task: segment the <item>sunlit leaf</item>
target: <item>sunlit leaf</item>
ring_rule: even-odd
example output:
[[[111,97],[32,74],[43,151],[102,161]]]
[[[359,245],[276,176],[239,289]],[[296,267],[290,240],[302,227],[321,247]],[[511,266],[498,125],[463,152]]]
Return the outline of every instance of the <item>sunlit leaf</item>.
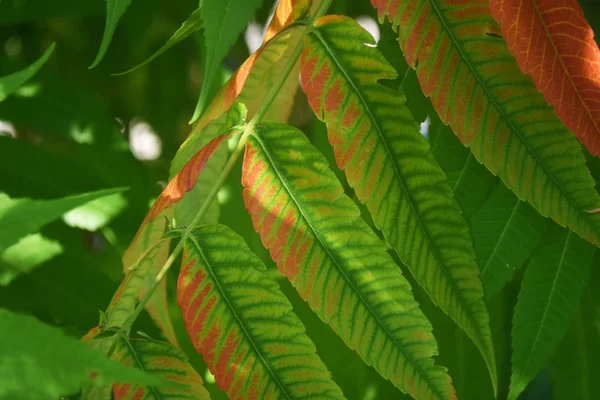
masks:
[[[315,23],[316,29],[309,34],[302,57],[302,86],[316,115],[327,123],[329,140],[333,146],[338,167],[345,170],[348,182],[355,190],[360,201],[366,204],[376,225],[435,303],[460,325],[479,348],[488,365],[494,386],[496,386],[496,370],[488,316],[483,299],[483,289],[478,277],[479,272],[467,224],[462,217],[460,208],[452,198],[452,193],[445,176],[433,157],[427,141],[419,132],[418,126],[405,104],[405,96],[378,83],[378,79],[394,79],[397,73],[376,48],[364,44],[373,44],[372,36],[348,17],[328,16],[319,18]]]
[[[35,233],[43,226],[60,217],[70,210],[96,199],[124,191],[126,189],[120,188],[109,189],[51,200],[34,200],[25,198],[15,199],[11,199],[4,194],[0,194],[0,253],[10,246],[14,244],[21,238],[29,234]]]
[[[202,379],[189,363],[182,352],[168,343],[143,339],[129,339],[123,338],[119,341],[117,349],[111,358],[127,366],[133,366],[154,376],[185,385],[177,388],[146,387],[129,383],[113,385],[114,400],[143,400],[158,399],[165,400],[169,399],[178,400],[190,399],[197,400],[210,399],[209,393],[203,385]]]
[[[188,18],[176,32],[171,37],[164,45],[145,61],[132,68],[120,73],[114,74],[112,75],[124,75],[134,71],[145,66],[168,50],[173,46],[186,38],[193,33],[200,30],[202,28],[201,9],[199,8],[190,14]]]
[[[516,399],[543,366],[547,363],[569,327],[577,310],[584,288],[588,281],[595,248],[570,231],[553,225],[542,240],[525,272],[518,302],[515,308],[512,333],[513,341],[512,372],[509,399]]]
[[[500,24],[504,38],[522,71],[530,75],[548,103],[554,106],[556,112],[563,122],[594,155],[600,155],[600,107],[597,102],[600,95],[600,50],[594,39],[594,32],[586,20],[578,0],[563,0],[559,2],[540,0],[490,0],[492,14]]]
[[[101,44],[98,52],[92,64],[89,68],[93,68],[97,66],[103,58],[109,46],[120,18],[123,16],[126,10],[131,3],[132,0],[105,0],[107,4],[106,13],[106,20],[104,32]]]
[[[17,243],[7,248],[0,256],[0,286],[6,286],[15,278],[21,274],[29,272],[41,264],[49,260],[63,252],[63,248],[58,241],[48,239],[39,234],[33,234],[24,237]]]
[[[95,231],[103,227],[124,210],[127,205],[127,202],[122,193],[115,193],[115,194],[103,197],[92,201],[74,209],[66,213],[63,218],[67,225],[90,231]]]
[[[410,66],[416,69],[423,92],[430,98],[442,121],[450,124],[455,134],[492,173],[497,174],[518,197],[531,203],[541,215],[550,217],[561,225],[568,227],[592,243],[600,244],[600,213],[585,212],[600,207],[600,200],[576,139],[564,126],[527,76],[523,75],[503,40],[498,37],[500,29],[491,15],[488,0],[461,2],[446,0],[418,0],[400,3],[395,0],[371,0],[382,20],[387,15],[398,31],[400,44]]]
[[[262,263],[249,249],[241,237],[223,225],[211,225],[198,228],[185,241],[184,256],[178,284],[178,298],[188,333],[196,349],[204,358],[216,380],[218,387],[227,392],[229,398],[343,398],[341,391],[331,379],[329,371],[318,357],[314,346],[308,337],[300,320],[296,317],[288,300],[279,290],[278,284],[266,275],[266,269]]]
[[[323,157],[300,131],[286,125],[271,123],[261,123],[247,142],[243,169],[244,201],[258,233],[282,273],[288,277],[299,293],[324,322],[328,323],[339,334],[349,347],[357,351],[365,361],[400,389],[419,399],[450,399],[455,396],[451,381],[444,368],[434,365],[432,359],[437,353],[437,346],[428,321],[413,298],[410,286],[377,237],[360,217],[358,207],[348,198]]]
[[[0,308],[0,352],[2,359],[0,366],[0,398],[16,400],[36,399],[43,400],[55,400],[61,396],[70,395],[90,384],[99,385],[116,382],[126,382],[157,385],[163,385],[165,381],[133,368],[126,367],[108,359],[100,352],[90,348],[87,344],[66,336],[61,330],[42,323],[33,317],[13,313]]]
[[[54,50],[55,44],[53,43],[44,53],[39,59],[29,66],[18,72],[5,76],[0,77],[0,102],[4,100],[9,95],[20,87],[24,83],[37,73],[37,72],[46,62]]]

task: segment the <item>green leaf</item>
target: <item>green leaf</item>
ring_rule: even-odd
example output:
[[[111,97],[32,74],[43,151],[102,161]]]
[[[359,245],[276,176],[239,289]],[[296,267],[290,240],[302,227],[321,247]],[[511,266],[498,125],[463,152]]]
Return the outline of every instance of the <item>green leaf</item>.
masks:
[[[530,79],[522,73],[503,40],[498,37],[500,29],[491,15],[488,0],[474,0],[467,3],[447,0],[420,0],[401,2],[394,0],[372,0],[381,20],[387,15],[398,31],[398,39],[409,65],[416,70],[424,93],[429,96],[442,121],[450,125],[463,144],[470,147],[475,157],[522,199],[531,203],[541,215],[550,217],[562,226],[566,226],[588,241],[600,245],[600,213],[588,213],[600,206],[600,199],[576,138],[564,126]]]
[[[98,52],[92,64],[89,68],[93,68],[97,66],[103,58],[109,46],[120,18],[123,16],[128,6],[130,5],[132,0],[105,0],[107,3],[107,11],[105,28],[101,44]]]
[[[75,393],[88,384],[98,385],[121,382],[157,385],[164,385],[165,381],[142,372],[119,364],[106,358],[102,353],[75,339],[65,336],[61,330],[44,324],[32,317],[13,313],[0,308],[0,352],[2,359],[0,366],[0,399],[23,400],[31,399],[42,400],[52,400]]]
[[[485,293],[488,298],[498,293],[506,283],[512,279],[514,272],[522,266],[542,237],[547,226],[547,220],[541,216],[528,204],[518,199],[513,192],[500,183],[471,220],[471,231],[477,256],[477,260],[481,270],[481,279],[484,287]]]
[[[262,0],[202,0],[200,7],[204,24],[204,32],[206,48],[206,58],[200,95],[196,109],[190,123],[196,122],[204,110],[207,102],[211,100],[208,96],[210,87],[215,80],[218,69],[224,58],[239,35],[246,27]]]
[[[405,103],[405,96],[378,83],[378,79],[395,78],[396,72],[377,49],[366,45],[374,43],[372,37],[351,18],[338,16],[325,16],[315,22],[315,28],[308,36],[301,61],[301,82],[315,114],[327,123],[329,140],[333,147],[338,167],[345,170],[346,176],[361,202],[366,204],[377,227],[433,301],[464,329],[477,346],[486,361],[494,387],[497,385],[495,359],[489,325],[489,318],[483,299],[483,291],[468,226],[441,169],[435,160],[427,141],[419,132],[419,128]]]
[[[113,385],[114,400],[128,400],[157,399],[166,400],[170,399],[177,400],[191,399],[196,400],[206,400],[211,398],[204,385],[202,379],[192,367],[183,353],[168,343],[151,340],[122,338],[118,343],[113,359],[127,366],[133,366],[154,376],[187,385],[180,388],[165,388],[134,385],[129,383]]]
[[[304,326],[294,313],[288,300],[279,290],[278,284],[266,274],[266,267],[249,249],[243,239],[223,225],[209,225],[198,228],[185,240],[183,261],[178,284],[178,298],[187,330],[197,351],[202,354],[219,387],[232,398],[336,398],[343,398],[342,392],[332,380],[329,372],[317,355],[313,344],[305,333]]]
[[[174,217],[177,225],[188,225],[202,206],[208,194],[214,185],[226,162],[228,153],[227,149],[224,145],[218,147],[207,162],[195,185],[174,207]],[[228,112],[224,113],[217,119],[211,122],[200,132],[193,132],[181,146],[172,161],[169,174],[171,180],[194,155],[211,141],[232,127],[243,124],[246,118],[246,107],[241,104],[235,104]],[[219,218],[219,207],[216,198],[211,204],[201,222],[207,224],[215,224]]]
[[[244,201],[253,221],[254,226],[281,272],[292,282],[298,292],[324,322],[328,323],[350,348],[358,352],[364,360],[397,387],[415,397],[426,399],[452,399],[455,393],[445,368],[434,365],[432,357],[437,355],[437,346],[431,331],[431,325],[414,300],[410,286],[379,239],[361,218],[359,210],[352,200],[343,194],[343,189],[323,157],[300,131],[289,126],[273,123],[260,123],[248,140],[243,168]]]
[[[11,199],[4,194],[0,194],[0,253],[23,237],[28,234],[35,233],[44,225],[58,218],[67,212],[86,203],[99,198],[121,192],[125,190],[124,188],[117,188],[115,189],[109,189],[51,200],[33,200],[24,198],[16,199]]]
[[[91,231],[95,231],[105,226],[126,208],[127,202],[122,193],[116,193],[114,194],[105,196],[91,201],[64,214],[63,218],[66,224],[70,226]]]
[[[20,87],[24,83],[37,73],[38,70],[44,65],[51,55],[56,45],[53,42],[50,46],[39,59],[29,66],[18,72],[6,76],[0,77],[0,102],[4,100],[9,95]]]
[[[29,272],[41,264],[55,257],[63,252],[63,248],[59,242],[48,239],[39,234],[32,234],[24,237],[17,243],[9,247],[0,254],[0,286],[6,286],[15,278],[21,274]]]
[[[470,150],[464,146],[452,132],[449,126],[442,125],[436,134],[432,146],[433,153],[447,177],[455,198],[460,206],[466,219],[470,218],[479,208],[488,197],[498,181],[483,165],[478,162]]]
[[[516,399],[519,395],[547,362],[555,351],[556,347],[567,331],[575,314],[588,279],[595,250],[595,247],[580,238],[570,231],[553,224],[542,240],[525,272],[519,297],[514,313],[512,334],[513,340],[512,372],[509,399]]]
[[[201,13],[201,9],[199,8],[190,14],[186,21],[184,21],[182,25],[171,37],[164,45],[145,61],[132,68],[120,73],[113,74],[111,75],[117,76],[124,75],[143,67],[161,55],[173,46],[186,38],[193,33],[200,30],[202,28]]]

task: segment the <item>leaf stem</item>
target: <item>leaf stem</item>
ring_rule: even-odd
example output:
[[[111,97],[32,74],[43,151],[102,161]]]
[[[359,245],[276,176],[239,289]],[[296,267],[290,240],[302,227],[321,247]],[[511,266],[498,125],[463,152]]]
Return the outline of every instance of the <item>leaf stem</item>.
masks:
[[[326,12],[333,0],[323,0],[315,13],[308,21],[306,29],[290,57],[278,81],[270,88],[263,102],[253,117],[246,125],[235,148],[204,202],[189,225],[183,231],[180,239],[173,251],[136,307],[116,333],[114,342],[109,349],[107,356],[111,356],[115,349],[118,336],[127,335],[135,321],[145,307],[172,265],[176,260],[183,250],[184,244],[194,228],[202,219],[224,182],[235,165],[245,146],[247,140],[256,125],[262,118],[272,104],[300,57],[303,47],[303,39],[310,31],[314,21]]]

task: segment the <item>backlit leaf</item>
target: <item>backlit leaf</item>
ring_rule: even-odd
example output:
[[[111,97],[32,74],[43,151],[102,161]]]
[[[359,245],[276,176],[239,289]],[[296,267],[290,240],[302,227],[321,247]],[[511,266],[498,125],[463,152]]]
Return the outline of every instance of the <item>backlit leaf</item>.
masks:
[[[457,1],[443,0],[418,0],[407,2],[392,0],[371,0],[381,19],[387,14],[399,32],[399,41],[409,64],[416,69],[423,92],[430,97],[442,121],[451,125],[454,132],[466,146],[470,147],[475,157],[502,180],[520,199],[527,200],[544,216],[549,216],[563,226],[567,226],[592,243],[600,244],[600,215],[585,212],[600,207],[600,200],[576,139],[564,126],[528,77],[522,74],[503,40],[498,38],[499,28],[491,15],[488,0]]]
[[[323,157],[300,131],[282,124],[264,123],[256,127],[246,146],[243,170],[244,200],[256,230],[282,273],[289,278],[303,299],[308,302],[312,309],[341,336],[348,346],[358,352],[365,361],[400,389],[419,399],[454,399],[454,392],[451,381],[444,368],[434,365],[432,359],[437,353],[436,342],[431,333],[431,326],[414,300],[410,286],[375,234],[361,218],[359,210],[352,200],[343,194],[343,189]]]
[[[600,50],[594,39],[594,32],[586,20],[577,0],[550,1],[546,0],[490,0],[492,13],[500,25],[505,40],[523,72],[529,74],[548,103],[554,106],[556,112],[566,126],[573,132],[592,154],[600,156],[600,106],[597,101],[600,96]]]
[[[201,13],[204,25],[204,32],[206,48],[206,57],[199,101],[190,123],[195,122],[203,112],[208,100],[209,87],[215,79],[218,68],[231,47],[239,35],[246,27],[262,0],[203,0],[200,4]]]
[[[128,339],[122,338],[112,358],[117,361],[127,366],[133,366],[155,376],[161,377],[167,380],[186,385],[181,387],[174,388],[146,387],[129,383],[113,385],[114,400],[143,400],[158,399],[165,400],[169,399],[178,400],[190,399],[195,400],[204,400],[210,398],[201,378],[188,362],[184,354],[179,350],[168,343],[143,339]]]
[[[24,83],[37,73],[37,72],[45,63],[51,55],[55,46],[54,42],[44,53],[39,59],[29,66],[22,70],[9,75],[0,77],[0,102],[4,100],[9,95],[20,87]]]
[[[106,358],[102,353],[89,347],[87,344],[66,336],[60,329],[44,324],[32,317],[13,313],[0,308],[0,352],[2,359],[0,366],[0,399],[21,400],[31,399],[42,400],[54,400],[62,396],[73,394],[89,384],[99,385],[116,382],[127,382],[145,384],[162,385],[166,381],[135,369],[124,366]]]
[[[520,200],[507,188],[503,184],[499,184],[471,220],[471,230],[477,255],[477,260],[481,270],[481,278],[484,288],[486,297],[490,297],[498,293],[506,283],[512,279],[514,271],[518,270],[530,256],[532,251],[542,237],[547,225],[547,220],[541,216],[528,204]]]
[[[123,16],[126,10],[131,3],[132,0],[105,0],[107,4],[106,20],[104,32],[101,44],[98,52],[92,64],[89,68],[93,68],[97,66],[103,58],[109,46],[120,18]]]
[[[302,86],[316,115],[327,123],[329,140],[333,146],[338,167],[345,170],[348,182],[354,189],[360,201],[366,204],[376,225],[435,303],[460,325],[479,348],[487,364],[495,387],[496,371],[488,315],[483,299],[483,289],[478,277],[479,272],[467,224],[462,217],[460,208],[452,198],[452,193],[445,176],[433,157],[427,141],[419,132],[419,128],[405,104],[405,96],[378,83],[378,79],[394,79],[397,73],[376,48],[364,44],[373,44],[372,36],[348,17],[329,16],[319,18],[315,23],[316,29],[309,34],[302,56]]]
[[[14,279],[21,274],[29,272],[41,264],[55,257],[63,252],[63,248],[59,242],[48,239],[39,234],[32,234],[24,237],[0,254],[0,286],[6,286]]]
[[[568,329],[577,310],[585,286],[589,278],[595,247],[584,241],[571,232],[554,224],[542,240],[525,272],[519,297],[514,313],[512,334],[513,340],[512,372],[509,399],[516,399],[538,372],[549,360]]]
[[[255,398],[268,399],[291,398],[343,398],[341,391],[331,379],[329,371],[318,357],[314,346],[308,337],[300,320],[296,317],[288,300],[279,290],[278,284],[266,274],[266,269],[262,263],[249,249],[242,238],[223,225],[209,225],[198,228],[185,240],[183,261],[178,284],[178,298],[188,333],[196,349],[203,357],[216,380],[218,387],[227,392],[230,398]]]

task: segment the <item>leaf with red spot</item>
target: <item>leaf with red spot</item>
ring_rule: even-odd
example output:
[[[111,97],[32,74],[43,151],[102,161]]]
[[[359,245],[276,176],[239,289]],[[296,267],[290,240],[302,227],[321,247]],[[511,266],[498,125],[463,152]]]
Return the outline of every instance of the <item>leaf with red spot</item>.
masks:
[[[563,122],[594,155],[600,156],[600,82],[600,50],[594,39],[594,32],[586,20],[583,12],[577,0],[490,0],[492,14],[499,23],[505,40],[523,72],[529,74],[548,103],[554,106],[555,111]]]
[[[600,199],[576,138],[568,131],[536,88],[530,78],[522,73],[504,41],[499,36],[500,28],[492,16],[488,0],[371,0],[382,20],[387,15],[398,32],[398,39],[409,65],[416,70],[424,94],[429,96],[442,121],[450,125],[463,144],[469,147],[476,158],[503,181],[522,200],[529,201],[540,214],[549,217],[596,245],[600,245],[600,215],[585,212],[599,207]]]
[[[253,221],[254,226],[278,267],[322,320],[330,325],[336,333],[370,365],[400,389],[419,399],[454,399],[455,393],[451,381],[444,368],[434,365],[433,358],[437,353],[437,344],[431,332],[431,324],[423,314],[413,296],[410,286],[378,237],[360,217],[359,209],[352,200],[343,193],[343,189],[323,157],[300,131],[287,125],[272,123],[258,124],[247,142],[243,168],[244,201]]]
[[[128,384],[113,384],[113,394],[115,400],[139,400],[162,399],[183,400],[187,399],[200,400],[210,399],[209,393],[203,385],[202,379],[189,363],[182,352],[168,343],[144,339],[129,339],[123,338],[119,341],[116,351],[111,358],[127,366],[131,366],[143,370],[148,374],[177,384],[172,387],[157,387]]]
[[[359,200],[367,205],[375,224],[437,306],[438,305],[463,329],[476,345],[486,361],[495,388],[497,375],[488,314],[483,298],[483,291],[469,230],[442,169],[437,164],[426,139],[420,134],[418,125],[407,107],[404,94],[385,87],[377,81],[396,78],[397,74],[378,49],[365,44],[374,44],[373,38],[353,20],[344,16],[326,16],[318,19],[307,38],[301,61],[302,86],[316,115],[327,123],[329,140],[333,147],[338,167],[345,170],[348,183],[354,188]]]
[[[183,261],[178,284],[178,298],[186,328],[196,349],[203,357],[213,375],[218,386],[232,399],[327,398],[343,398],[341,391],[331,379],[330,373],[316,354],[316,349],[306,334],[304,326],[294,313],[291,304],[280,291],[277,283],[267,275],[265,266],[249,249],[243,239],[223,225],[205,225],[194,230],[191,236],[185,239]]]

